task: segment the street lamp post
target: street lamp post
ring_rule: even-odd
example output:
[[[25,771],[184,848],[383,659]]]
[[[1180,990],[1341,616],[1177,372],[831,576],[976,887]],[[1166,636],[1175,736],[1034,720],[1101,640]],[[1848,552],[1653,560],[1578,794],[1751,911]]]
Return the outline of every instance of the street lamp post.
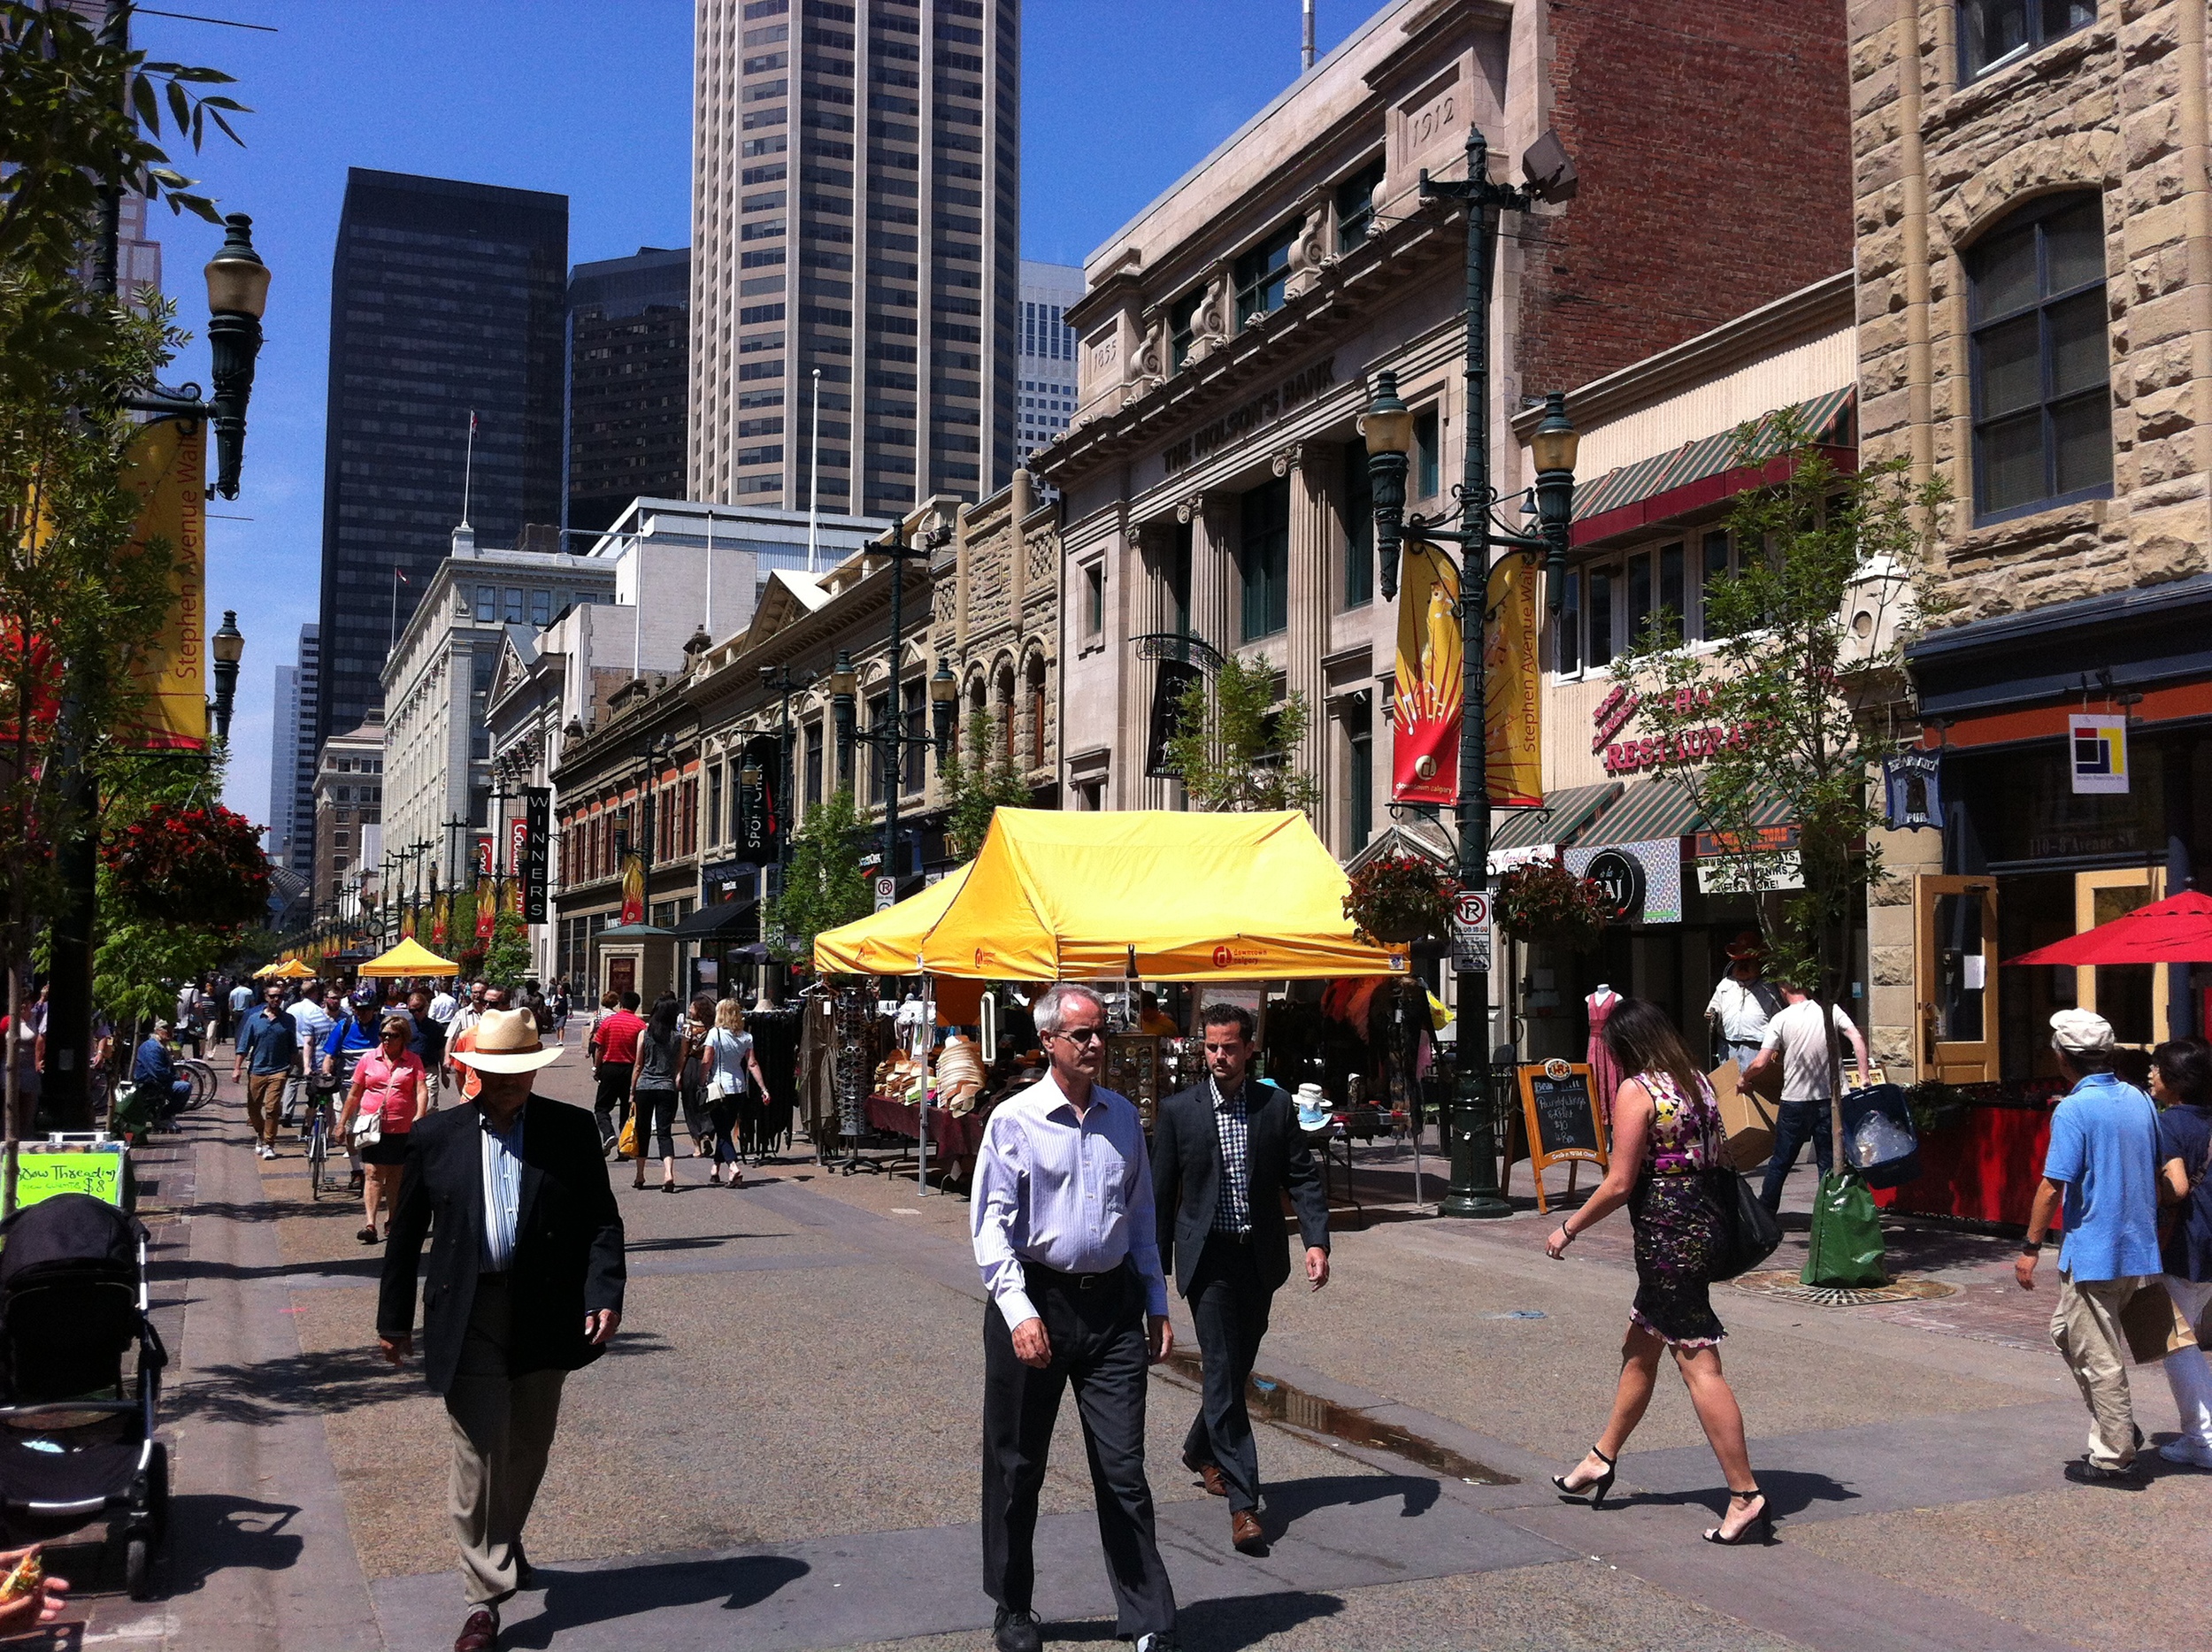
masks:
[[[1563,588],[1571,511],[1576,434],[1565,413],[1563,394],[1553,391],[1532,445],[1539,533],[1513,532],[1493,519],[1498,498],[1490,476],[1489,325],[1499,213],[1571,197],[1574,171],[1549,133],[1523,158],[1529,183],[1516,188],[1488,178],[1486,140],[1479,127],[1470,127],[1464,181],[1440,182],[1421,173],[1421,194],[1466,202],[1464,394],[1466,414],[1458,527],[1402,515],[1413,417],[1397,395],[1394,372],[1380,371],[1362,429],[1369,449],[1381,589],[1386,600],[1394,598],[1402,538],[1455,542],[1461,547],[1462,718],[1455,808],[1459,885],[1465,890],[1486,894],[1488,845],[1485,647],[1492,547],[1520,558],[1544,557],[1548,607],[1555,614]],[[1440,1213],[1465,1218],[1502,1218],[1511,1213],[1498,1185],[1494,1118],[1489,1085],[1489,971],[1457,964],[1459,1049],[1452,1115],[1451,1180]]]
[[[816,680],[811,672],[803,672],[795,677],[787,665],[759,668],[759,680],[764,694],[780,695],[780,724],[778,739],[777,845],[776,865],[780,875],[777,894],[780,894],[780,872],[787,863],[790,836],[795,818],[793,790],[795,776],[791,720],[792,695],[810,687]]]
[[[244,642],[244,638],[236,626],[236,611],[225,611],[221,626],[210,637],[215,688],[213,702],[216,741],[227,747]]]

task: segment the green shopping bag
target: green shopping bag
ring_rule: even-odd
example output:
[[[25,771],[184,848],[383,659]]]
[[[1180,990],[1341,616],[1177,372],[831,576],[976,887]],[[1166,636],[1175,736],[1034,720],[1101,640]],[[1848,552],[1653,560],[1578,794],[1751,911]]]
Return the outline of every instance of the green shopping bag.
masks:
[[[1887,1284],[1884,1242],[1871,1195],[1863,1177],[1848,1171],[1822,1176],[1815,1202],[1809,1256],[1801,1276],[1801,1283],[1810,1287],[1859,1287]]]

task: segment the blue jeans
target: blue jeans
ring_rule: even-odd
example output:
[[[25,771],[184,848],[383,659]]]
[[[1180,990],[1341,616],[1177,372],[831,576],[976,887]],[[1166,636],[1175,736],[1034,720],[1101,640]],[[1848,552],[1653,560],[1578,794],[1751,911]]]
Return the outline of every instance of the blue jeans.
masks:
[[[1831,1172],[1832,1162],[1831,1103],[1825,1100],[1785,1101],[1779,1104],[1772,1148],[1760,1198],[1770,1211],[1778,1211],[1785,1180],[1808,1139],[1812,1142],[1817,1169],[1824,1176]]]

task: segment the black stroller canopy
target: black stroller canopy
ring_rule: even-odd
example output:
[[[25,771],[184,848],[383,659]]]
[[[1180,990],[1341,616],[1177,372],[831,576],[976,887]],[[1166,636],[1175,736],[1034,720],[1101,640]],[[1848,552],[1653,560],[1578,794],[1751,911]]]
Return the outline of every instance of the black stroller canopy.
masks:
[[[59,1272],[77,1278],[110,1278],[134,1285],[138,1277],[139,1222],[123,1211],[87,1194],[61,1194],[19,1210],[0,1223],[0,1295]]]

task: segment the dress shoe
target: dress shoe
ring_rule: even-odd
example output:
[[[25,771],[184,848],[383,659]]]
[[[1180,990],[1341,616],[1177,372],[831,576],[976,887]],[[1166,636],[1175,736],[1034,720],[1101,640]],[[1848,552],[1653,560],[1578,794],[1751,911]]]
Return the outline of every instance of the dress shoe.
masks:
[[[454,1644],[454,1652],[490,1652],[496,1645],[500,1622],[495,1609],[484,1607],[473,1610],[468,1615]]]
[[[1179,1641],[1172,1630],[1164,1632],[1156,1632],[1137,1637],[1134,1644],[1134,1652],[1180,1652]]]
[[[1226,1498],[1228,1488],[1217,1463],[1201,1461],[1187,1452],[1182,1459],[1185,1468],[1200,1476],[1209,1494]]]
[[[2064,1471],[2066,1479],[2078,1484],[2105,1486],[2117,1489],[2139,1490],[2144,1484],[2132,1464],[2125,1467],[2105,1466],[2095,1464],[2085,1457],[2068,1463]]]
[[[1011,1610],[1002,1607],[996,1612],[994,1624],[994,1646],[997,1652],[1041,1652],[1042,1644],[1038,1618],[1033,1611]]]
[[[1248,1556],[1263,1556],[1268,1553],[1268,1543],[1261,1524],[1254,1511],[1239,1510],[1232,1512],[1233,1546],[1240,1552]]]

